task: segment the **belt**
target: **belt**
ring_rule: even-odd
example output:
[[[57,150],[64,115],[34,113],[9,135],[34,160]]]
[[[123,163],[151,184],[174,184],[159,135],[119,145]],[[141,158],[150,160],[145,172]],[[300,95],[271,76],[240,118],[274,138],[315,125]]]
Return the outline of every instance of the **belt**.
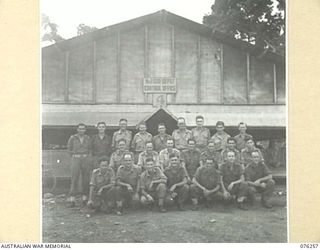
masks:
[[[77,158],[86,157],[89,155],[87,154],[73,154],[73,157]]]

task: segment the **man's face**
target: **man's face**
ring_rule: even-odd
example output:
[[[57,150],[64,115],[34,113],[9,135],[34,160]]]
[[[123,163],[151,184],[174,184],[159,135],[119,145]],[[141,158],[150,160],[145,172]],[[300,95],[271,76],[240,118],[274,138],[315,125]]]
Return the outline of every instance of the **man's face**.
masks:
[[[236,145],[236,142],[234,140],[230,140],[229,142],[228,140],[228,145],[229,149],[235,149]]]
[[[198,127],[202,127],[204,123],[204,120],[202,118],[198,118],[197,120],[196,118],[196,123]]]
[[[254,147],[254,142],[252,140],[248,140],[246,143],[247,147],[251,149],[252,148]]]
[[[155,168],[154,163],[153,161],[148,161],[146,164],[146,169],[148,172],[152,172],[154,169]]]
[[[181,121],[178,122],[178,128],[181,129],[186,129],[186,123],[185,122],[181,120]]]
[[[153,151],[153,144],[151,143],[147,143],[146,146],[146,151],[150,152]]]
[[[194,149],[195,147],[195,142],[191,140],[188,142],[189,149]]]
[[[104,133],[106,128],[107,127],[103,124],[99,124],[97,128],[99,133]]]
[[[208,145],[208,150],[211,152],[213,152],[215,147],[213,142],[210,142]]]
[[[206,162],[206,167],[213,168],[214,164],[214,163],[212,159],[207,159]]]
[[[166,144],[167,146],[167,148],[173,148],[174,144],[173,140],[167,140]]]
[[[258,152],[253,152],[252,154],[253,162],[257,164],[258,163],[260,162],[260,156]]]
[[[124,160],[124,165],[127,166],[131,166],[132,164],[132,159],[131,155],[125,155]]]
[[[84,126],[79,126],[77,129],[78,134],[83,135],[84,135],[86,131],[86,127]]]
[[[127,122],[125,121],[120,121],[119,124],[119,126],[121,130],[125,130],[127,127]]]
[[[99,168],[100,166],[100,168],[104,168],[108,167],[108,161],[104,161],[100,162]]]
[[[158,132],[161,134],[164,134],[166,131],[166,127],[162,125],[161,124],[158,128]]]
[[[179,158],[175,156],[175,157],[170,158],[170,165],[174,167],[178,166],[179,160],[177,159]]]
[[[123,151],[124,150],[125,150],[126,145],[124,141],[120,141],[118,145],[119,150]]]
[[[227,160],[232,163],[235,162],[235,156],[234,152],[228,152],[227,156]]]
[[[221,132],[224,131],[224,126],[220,124],[217,126],[216,127],[217,132]]]
[[[240,123],[239,128],[240,133],[245,133],[247,129],[247,128],[245,124],[241,124]]]
[[[146,130],[146,125],[142,124],[140,124],[139,127],[139,131],[141,132],[145,132]]]

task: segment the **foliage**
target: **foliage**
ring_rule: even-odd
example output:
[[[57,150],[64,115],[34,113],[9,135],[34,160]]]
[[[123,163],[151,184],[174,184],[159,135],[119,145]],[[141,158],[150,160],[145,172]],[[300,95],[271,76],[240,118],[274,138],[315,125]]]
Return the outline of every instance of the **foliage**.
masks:
[[[97,30],[97,28],[92,26],[93,27],[89,26],[88,26],[84,24],[79,24],[77,28],[77,34],[78,36],[89,33],[93,31]]]
[[[48,16],[44,14],[42,14],[42,25],[43,32],[42,41],[47,41],[56,43],[61,41],[65,39],[64,38],[58,34],[58,26],[57,24],[52,22]]]
[[[277,52],[281,54],[285,54],[285,0],[215,0],[215,3],[211,6],[212,13],[203,17],[203,23],[209,26],[215,31],[219,31],[230,35],[236,38],[256,45],[262,47],[267,51]]]

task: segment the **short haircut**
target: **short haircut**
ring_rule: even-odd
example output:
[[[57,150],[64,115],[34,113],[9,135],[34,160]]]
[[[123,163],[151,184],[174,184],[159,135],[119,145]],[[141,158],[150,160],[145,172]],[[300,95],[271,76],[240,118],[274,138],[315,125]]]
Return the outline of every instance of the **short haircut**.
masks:
[[[212,157],[207,157],[205,161],[205,162],[209,160],[213,161],[214,163],[215,161],[216,160]]]
[[[126,155],[129,155],[131,159],[133,158],[131,153],[130,152],[126,152],[125,154],[124,152],[123,159],[124,159]]]
[[[97,127],[102,124],[106,126],[106,123],[103,121],[101,121],[97,123]]]
[[[169,155],[169,159],[176,157],[177,157],[179,156],[175,153],[170,153]]]
[[[247,128],[247,124],[243,122],[240,122],[238,125],[239,128],[240,126],[241,125],[245,125]]]
[[[158,129],[161,125],[162,126],[166,127],[164,123],[159,123],[158,125]]]
[[[146,160],[146,164],[148,162],[154,162],[153,158],[147,158]]]
[[[197,115],[196,118],[197,119],[195,120],[200,119],[204,120],[204,117],[201,115]]]
[[[166,140],[166,142],[171,141],[175,142],[173,141],[175,140],[171,137],[168,137]]]
[[[231,140],[232,141],[236,142],[236,139],[233,137],[229,137],[227,138],[227,142],[228,144]]]
[[[100,163],[105,161],[109,162],[109,157],[105,156],[100,157],[98,158],[98,162],[100,165]]]
[[[127,119],[123,118],[122,117],[119,121],[119,123],[123,121],[125,121],[127,123],[128,122]]]
[[[256,149],[252,151],[251,154],[252,155],[254,153],[258,153],[260,157],[260,151]]]
[[[87,127],[86,126],[84,123],[80,123],[76,126],[79,128],[81,126]]]
[[[126,145],[126,140],[123,138],[122,138],[118,141],[118,145],[120,142],[124,142]]]
[[[215,143],[214,141],[210,139],[208,142],[208,146],[210,143],[216,144]]]
[[[150,141],[149,141],[145,143],[145,145],[150,144],[153,146],[153,143]]]
[[[187,140],[188,144],[191,140],[192,141],[195,143],[195,139],[191,138]]]
[[[181,120],[184,124],[185,122],[185,118],[181,117],[178,117],[177,119],[177,123],[181,122]]]
[[[217,121],[216,126],[223,125],[221,126],[225,126],[225,125],[223,121]]]
[[[251,137],[247,137],[246,139],[245,137],[245,143],[248,143],[246,142],[250,141],[254,142],[254,139]]]
[[[229,151],[228,150],[227,155],[230,153],[234,154],[235,156],[235,152],[233,151]]]

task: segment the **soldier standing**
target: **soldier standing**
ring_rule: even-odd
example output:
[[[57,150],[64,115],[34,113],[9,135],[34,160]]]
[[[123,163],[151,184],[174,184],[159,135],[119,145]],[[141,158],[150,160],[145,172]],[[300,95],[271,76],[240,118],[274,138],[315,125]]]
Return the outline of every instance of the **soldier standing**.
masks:
[[[249,134],[246,133],[247,128],[247,124],[243,122],[241,122],[238,124],[239,134],[234,137],[236,141],[236,147],[241,153],[241,150],[245,148],[246,144],[246,140],[250,138],[253,139],[253,136]]]
[[[135,156],[134,162],[137,163],[138,161],[139,154],[144,151],[145,151],[146,147],[146,143],[151,142],[152,142],[152,136],[151,134],[147,132],[147,128],[145,123],[140,123],[139,126],[139,131],[133,138],[131,145],[132,150]]]
[[[87,195],[89,191],[90,173],[92,163],[90,159],[90,137],[85,134],[86,130],[86,124],[80,123],[77,127],[77,133],[71,136],[68,141],[68,150],[71,156],[71,175],[70,198],[71,203],[70,207],[75,207],[75,194],[82,194],[82,204],[85,205],[87,200]]]
[[[166,128],[164,123],[159,123],[158,126],[158,135],[154,136],[153,139],[154,150],[158,152],[158,153],[162,150],[166,148],[166,143],[169,138],[171,138],[173,137],[167,134],[166,133]]]
[[[114,132],[112,139],[112,145],[113,150],[116,150],[118,148],[118,144],[119,140],[124,139],[126,144],[126,149],[130,150],[130,146],[132,138],[132,132],[128,130],[127,129],[127,119],[122,118],[121,120],[120,118],[119,125],[120,129],[118,131]]]
[[[188,149],[183,150],[181,154],[181,161],[184,165],[187,171],[188,175],[189,178],[188,183],[191,184],[193,177],[197,169],[200,165],[200,157],[201,153],[199,149],[195,147],[195,140],[193,139],[189,139],[188,142]]]
[[[197,127],[196,127],[191,130],[193,139],[194,139],[196,143],[196,147],[202,152],[206,150],[208,143],[210,139],[210,132],[208,128],[203,127],[204,123],[204,117],[200,115],[199,114],[196,118],[196,121]]]
[[[186,126],[185,119],[181,117],[178,119],[177,126],[178,124],[178,129],[174,130],[172,136],[174,140],[175,144],[175,147],[181,151],[188,148],[188,139],[190,139],[192,138],[192,134],[190,130],[188,130]]]
[[[93,163],[93,167],[94,169],[99,167],[98,160],[101,157],[105,156],[110,157],[112,151],[111,146],[111,138],[105,133],[106,127],[106,123],[104,122],[98,122],[97,126],[98,134],[92,136],[91,139],[91,144]]]

